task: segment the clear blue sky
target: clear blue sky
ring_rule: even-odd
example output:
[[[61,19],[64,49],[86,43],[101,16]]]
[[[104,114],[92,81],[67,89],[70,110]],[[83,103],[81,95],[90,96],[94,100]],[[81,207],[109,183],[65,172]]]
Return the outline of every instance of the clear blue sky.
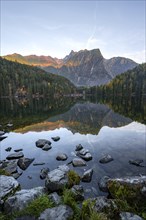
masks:
[[[103,1],[25,1],[19,0],[15,1],[1,0],[1,55],[11,54],[16,52],[25,55],[33,54],[40,55],[50,55],[54,57],[62,58],[71,52],[71,50],[78,51],[82,49],[88,49],[99,48],[105,58],[110,58],[114,56],[124,56],[132,59],[140,63],[144,62],[145,58],[145,16],[145,0],[134,0],[109,1],[111,0]]]

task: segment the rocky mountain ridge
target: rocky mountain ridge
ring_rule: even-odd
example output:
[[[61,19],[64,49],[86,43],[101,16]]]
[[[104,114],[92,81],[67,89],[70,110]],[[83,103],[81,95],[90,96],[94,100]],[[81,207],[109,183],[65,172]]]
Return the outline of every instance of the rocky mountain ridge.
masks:
[[[59,59],[48,56],[38,56],[34,55],[26,56],[22,56],[18,54],[15,54],[4,56],[4,58],[10,60],[31,65],[39,66],[46,71],[49,72],[66,77],[76,86],[91,86],[102,85],[107,83],[112,80],[115,76],[120,74],[130,69],[132,69],[138,65],[137,63],[130,59],[122,57],[114,57],[110,59],[105,59],[101,53],[99,49],[88,50],[87,49],[81,50],[77,52],[73,51],[63,59]]]

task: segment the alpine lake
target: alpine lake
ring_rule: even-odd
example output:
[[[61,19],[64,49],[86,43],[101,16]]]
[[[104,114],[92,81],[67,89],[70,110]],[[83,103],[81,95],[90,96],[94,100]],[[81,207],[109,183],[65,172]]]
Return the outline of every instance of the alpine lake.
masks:
[[[40,172],[42,168],[49,168],[50,171],[56,168],[60,165],[67,164],[72,169],[82,176],[85,171],[91,168],[93,169],[93,174],[91,182],[82,182],[87,198],[106,194],[100,190],[98,184],[100,179],[104,176],[115,177],[122,177],[140,175],[146,175],[146,114],[146,102],[143,101],[142,105],[137,105],[132,102],[128,106],[126,102],[124,107],[120,101],[107,103],[99,101],[96,97],[81,98],[69,97],[60,97],[57,99],[42,98],[26,99],[12,99],[6,98],[0,99],[0,122],[1,126],[0,130],[4,129],[6,133],[4,135],[6,138],[0,141],[0,160],[4,160],[9,155],[15,152],[13,151],[21,148],[25,158],[34,158],[34,160],[18,179],[17,179],[23,189],[27,189],[45,185],[45,180],[40,179]],[[78,167],[74,167],[71,162],[74,158],[78,158],[75,149],[80,144],[91,153],[92,159],[85,162],[87,166]],[[51,141],[51,150],[45,151],[40,148],[36,147],[36,142],[40,139],[46,139]],[[100,163],[99,160],[106,155],[111,155],[113,159],[110,163]],[[57,155],[62,153],[66,154],[68,158],[64,161],[60,161],[56,160]],[[137,166],[128,162],[133,161],[142,160],[141,166]],[[60,136],[59,141],[53,141],[52,137]],[[5,151],[9,147],[13,148],[9,151]],[[43,164],[42,165],[34,166],[35,163]],[[18,172],[22,171],[18,166]]]

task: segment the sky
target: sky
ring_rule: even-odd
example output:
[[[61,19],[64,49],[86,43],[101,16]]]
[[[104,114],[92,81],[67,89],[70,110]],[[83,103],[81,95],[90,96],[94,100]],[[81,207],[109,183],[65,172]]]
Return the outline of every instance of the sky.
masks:
[[[91,50],[92,49],[99,48],[103,56],[107,59],[117,56],[127,57],[139,63],[146,62],[145,55],[146,45],[145,47],[146,33],[145,28],[146,10],[145,8],[146,4],[145,0],[118,0],[110,1],[112,0],[84,1],[46,1],[41,0],[33,1],[29,0],[22,1],[24,0],[1,0],[1,29],[0,34],[1,40],[0,51],[1,55],[5,55],[14,53],[18,53],[22,55],[28,55],[32,54],[41,55],[49,55],[53,57],[62,58],[69,54],[71,50],[77,51],[85,49]]]

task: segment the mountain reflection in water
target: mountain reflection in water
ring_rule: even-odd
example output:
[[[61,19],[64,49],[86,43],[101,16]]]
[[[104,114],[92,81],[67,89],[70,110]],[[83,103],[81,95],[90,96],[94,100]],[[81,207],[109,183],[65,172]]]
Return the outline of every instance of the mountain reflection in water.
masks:
[[[66,164],[76,157],[75,152],[76,145],[81,144],[90,151],[93,157],[91,161],[86,162],[87,166],[75,168],[70,164],[70,168],[76,170],[81,176],[86,169],[93,168],[93,177],[91,183],[82,183],[86,190],[86,194],[90,193],[92,196],[105,194],[98,189],[98,181],[105,175],[116,177],[132,175],[146,174],[145,167],[139,167],[129,164],[129,160],[140,159],[144,160],[143,164],[146,165],[145,148],[145,138],[146,126],[140,123],[131,121],[133,120],[115,112],[106,105],[97,103],[85,102],[68,99],[52,103],[42,99],[40,100],[30,100],[25,107],[13,101],[13,109],[9,100],[3,102],[2,108],[0,110],[0,124],[5,125],[6,121],[11,121],[14,125],[14,130],[5,135],[9,136],[0,143],[1,151],[1,160],[5,159],[8,154],[12,153],[16,149],[23,148],[24,157],[35,158],[35,163],[44,162],[46,165],[38,166],[34,166],[31,164],[18,179],[22,188],[30,188],[37,186],[44,185],[44,180],[39,179],[40,171],[43,167],[47,167],[51,170],[62,164]],[[47,139],[52,141],[52,149],[46,152],[41,149],[36,147],[35,142],[39,139]],[[107,164],[100,164],[99,159],[106,154],[110,154],[114,159],[113,161]],[[57,161],[56,157],[59,153],[66,153],[68,157],[67,161]],[[54,136],[59,136],[60,140],[57,142],[53,142],[50,138]],[[12,147],[11,153],[4,150],[8,147]],[[32,177],[32,179],[28,179],[28,175]]]

